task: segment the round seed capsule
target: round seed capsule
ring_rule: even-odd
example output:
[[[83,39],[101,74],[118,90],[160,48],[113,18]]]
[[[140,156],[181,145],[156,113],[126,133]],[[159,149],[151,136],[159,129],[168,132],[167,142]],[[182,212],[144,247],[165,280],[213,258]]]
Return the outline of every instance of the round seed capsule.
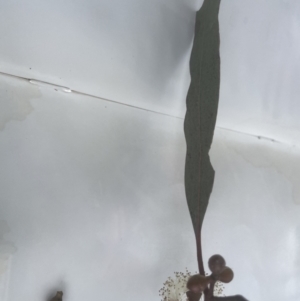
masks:
[[[208,262],[209,268],[211,271],[213,275],[219,275],[224,269],[226,265],[225,259],[220,255],[216,254],[216,255],[211,256]]]

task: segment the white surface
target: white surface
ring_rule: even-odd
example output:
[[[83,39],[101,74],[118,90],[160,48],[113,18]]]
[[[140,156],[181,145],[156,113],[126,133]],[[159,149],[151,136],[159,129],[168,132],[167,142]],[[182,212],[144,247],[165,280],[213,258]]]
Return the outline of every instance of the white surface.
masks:
[[[254,0],[231,0],[222,2],[220,13],[221,52],[221,82],[220,105],[218,120],[220,126],[233,129],[239,131],[267,137],[292,145],[299,146],[300,138],[300,105],[299,101],[300,89],[300,2],[296,0],[270,0],[266,1]]]
[[[1,112],[14,112],[5,118],[7,122],[0,136],[1,178],[0,182],[1,198],[0,220],[10,229],[1,242],[1,246],[9,246],[10,255],[5,252],[5,257],[11,256],[12,260],[3,264],[8,265],[3,276],[5,300],[45,300],[45,294],[61,288],[65,291],[65,300],[91,300],[104,299],[143,300],[158,299],[158,290],[166,279],[176,269],[182,270],[192,262],[195,267],[193,233],[184,196],[183,177],[185,150],[181,121],[160,116],[90,98],[56,92],[45,88],[41,91],[35,86],[23,81],[1,77]],[[182,255],[182,245],[188,249]],[[23,109],[30,106],[30,110]]]
[[[200,7],[201,0],[147,0],[71,1],[12,0],[0,2],[0,71],[51,82],[83,92],[107,98],[148,109],[183,117],[185,113],[185,97],[189,82],[188,62],[193,35],[195,11]],[[300,2],[296,0],[270,0],[266,1],[254,0],[225,0],[221,2],[220,18],[222,73],[218,126],[267,137],[293,145],[299,145],[300,137],[299,105],[300,51]]]
[[[194,20],[194,12],[199,6],[195,0],[154,0],[150,1],[140,0],[120,0],[98,1],[94,0],[84,1],[65,0],[43,1],[37,0],[29,1],[16,0],[7,2],[0,2],[0,55],[1,71],[51,82],[72,88],[76,90],[159,111],[172,112],[183,112],[185,105],[183,101],[188,83],[188,73],[187,62],[193,34]]]
[[[65,301],[93,300],[103,299],[112,300],[148,301],[159,300],[158,291],[168,276],[187,267],[193,272],[196,268],[193,233],[184,195],[183,181],[185,146],[181,120],[102,101],[98,99],[41,88],[17,79],[0,75],[0,301],[42,301],[57,288],[65,291]],[[226,295],[239,293],[254,301],[299,301],[300,262],[299,253],[300,236],[299,145],[300,138],[299,103],[299,1],[223,0],[220,13],[222,73],[218,126],[274,139],[284,143],[276,143],[217,129],[211,155],[216,174],[216,181],[204,225],[204,252],[206,260],[212,253],[222,253],[235,272],[236,278],[225,290]],[[189,82],[188,63],[192,39],[195,13],[201,1],[188,0],[72,1],[0,1],[0,71],[57,84],[76,90],[175,116],[184,116],[185,97]]]
[[[159,300],[158,292],[164,281],[176,271],[197,270],[193,231],[185,199],[183,182],[185,151],[182,120],[108,103],[97,99],[40,88],[27,82],[0,76],[1,112],[8,112],[0,121],[6,121],[0,135],[1,204],[0,219],[1,280],[0,291],[1,300],[8,301],[29,300],[36,301],[45,300],[49,293],[59,289],[65,290],[65,301],[94,300]],[[226,294],[244,294],[249,300],[264,301],[281,300],[298,301],[300,273],[299,266],[300,218],[300,194],[298,188],[300,154],[294,148],[251,137],[217,130],[211,154],[216,174],[216,181],[203,228],[204,257],[206,261],[213,253],[222,253],[235,272],[235,280],[224,289]]]

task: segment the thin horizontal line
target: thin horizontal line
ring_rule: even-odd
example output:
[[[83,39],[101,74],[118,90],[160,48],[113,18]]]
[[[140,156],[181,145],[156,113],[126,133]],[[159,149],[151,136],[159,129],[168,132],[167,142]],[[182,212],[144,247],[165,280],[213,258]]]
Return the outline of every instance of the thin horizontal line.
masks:
[[[151,110],[145,108],[132,105],[109,99],[98,96],[97,96],[83,92],[72,90],[73,93],[94,98],[100,99],[105,101],[121,105],[137,109],[161,115],[174,118],[183,120],[184,118],[157,111]]]
[[[28,81],[29,83],[33,83],[37,85],[38,85],[38,83],[44,84],[49,86],[53,86],[53,88],[59,88],[63,91],[65,92],[69,92],[80,95],[94,98],[124,106],[144,111],[165,116],[182,120],[184,120],[184,118],[161,112],[147,109],[145,108],[132,105],[128,104],[102,97],[75,90],[66,87],[51,83],[39,80],[27,78],[3,72],[0,71],[0,74],[7,76],[24,80]],[[267,137],[248,133],[218,126],[215,127],[218,129],[228,131],[261,139],[269,141],[275,143],[279,143],[288,144],[279,141],[272,138]]]
[[[60,88],[61,90],[67,92],[64,90],[68,89],[70,91],[66,91],[76,94],[90,97],[103,100],[109,102],[129,107],[144,111],[145,111],[161,115],[174,118],[183,120],[183,118],[178,116],[176,116],[161,112],[148,109],[141,107],[128,104],[102,97],[75,90],[72,89],[64,86],[62,86],[44,81],[39,80],[30,78],[27,78],[10,74],[6,73],[0,71],[0,74],[7,76],[16,78],[28,81],[30,83],[37,85],[40,83],[43,85],[53,86],[53,88]]]
[[[267,140],[274,143],[284,143],[282,142],[281,142],[272,138],[267,137],[259,135],[257,135],[245,132],[235,130],[231,129],[218,126],[217,127],[217,128],[223,130],[232,132],[245,135],[257,138],[258,139]]]

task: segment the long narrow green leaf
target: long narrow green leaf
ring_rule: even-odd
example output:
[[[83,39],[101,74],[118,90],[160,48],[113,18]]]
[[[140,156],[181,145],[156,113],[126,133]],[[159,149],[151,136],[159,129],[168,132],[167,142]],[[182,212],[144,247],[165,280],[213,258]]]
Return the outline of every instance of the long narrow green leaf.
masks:
[[[219,31],[218,16],[220,0],[205,0],[201,8],[197,13],[196,20],[194,41],[191,55],[190,64],[191,82],[187,97],[187,109],[184,126],[187,148],[185,174],[185,181],[186,197],[196,237],[197,252],[199,272],[204,275],[204,271],[201,244],[201,229],[214,181],[214,171],[210,162],[209,153],[213,137],[217,113],[219,94],[220,80]]]

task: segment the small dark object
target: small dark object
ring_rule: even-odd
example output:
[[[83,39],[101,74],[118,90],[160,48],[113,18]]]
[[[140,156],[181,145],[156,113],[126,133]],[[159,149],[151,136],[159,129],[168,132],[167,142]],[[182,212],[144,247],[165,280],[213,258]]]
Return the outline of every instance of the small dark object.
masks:
[[[214,275],[218,275],[225,269],[226,263],[224,258],[220,255],[216,254],[216,255],[211,256],[208,262],[209,268],[213,274]]]
[[[55,294],[55,298],[54,296],[50,301],[62,301],[63,299],[62,300],[63,292],[61,291],[57,291],[56,296]]]
[[[214,297],[210,300],[213,301],[249,301],[242,296],[240,295],[233,295],[235,296],[221,297]]]
[[[188,298],[189,301],[199,301],[201,297],[202,293],[193,293],[192,291],[188,291],[186,294]]]
[[[224,283],[228,283],[232,281],[234,277],[234,274],[231,268],[227,267],[225,267],[221,273],[217,276],[216,280],[218,280]]]
[[[201,293],[205,290],[212,281],[215,281],[210,277],[206,277],[202,275],[198,274],[197,274],[190,277],[187,283],[187,287],[189,290],[190,291],[196,294]]]
[[[240,295],[237,295],[225,297],[217,297],[213,295],[214,291],[214,287],[217,281],[228,283],[232,281],[234,276],[232,269],[226,266],[226,262],[224,258],[220,255],[213,255],[209,260],[208,264],[210,269],[213,273],[209,276],[205,276],[198,274],[194,275],[189,278],[187,283],[187,287],[189,291],[186,294],[189,301],[199,301],[203,292],[205,295],[205,301],[249,301]]]

